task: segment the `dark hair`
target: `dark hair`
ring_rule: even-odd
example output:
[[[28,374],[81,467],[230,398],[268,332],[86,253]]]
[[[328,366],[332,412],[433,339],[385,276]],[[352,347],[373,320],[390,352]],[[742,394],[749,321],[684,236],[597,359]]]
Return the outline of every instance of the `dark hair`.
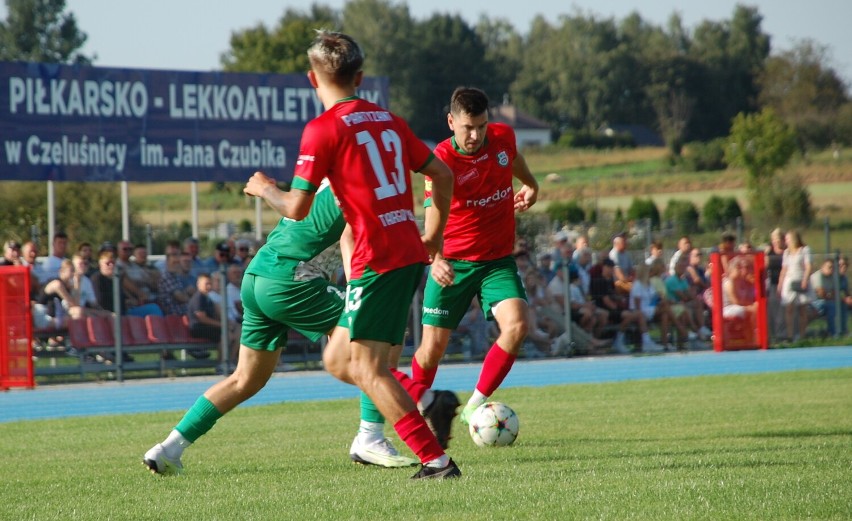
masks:
[[[307,52],[308,57],[313,71],[324,76],[339,85],[345,85],[353,82],[357,73],[362,69],[364,58],[364,53],[356,41],[350,36],[343,33],[321,29],[317,31],[316,36]]]
[[[615,266],[615,262],[611,259],[609,258],[605,258],[601,261],[601,265],[604,266],[608,266],[613,267]]]
[[[450,104],[450,112],[453,114],[466,114],[472,116],[478,116],[484,113],[488,110],[489,102],[487,95],[480,89],[472,87],[457,87],[452,94]]]

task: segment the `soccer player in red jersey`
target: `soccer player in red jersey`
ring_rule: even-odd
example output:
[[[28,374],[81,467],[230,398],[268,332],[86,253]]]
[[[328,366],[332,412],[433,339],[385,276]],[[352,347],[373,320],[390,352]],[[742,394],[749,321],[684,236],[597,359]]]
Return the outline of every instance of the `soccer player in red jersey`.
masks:
[[[452,330],[456,328],[474,296],[478,296],[487,318],[496,320],[501,333],[486,355],[476,389],[461,414],[461,422],[468,424],[471,413],[497,389],[512,367],[528,330],[526,295],[512,255],[515,236],[515,211],[524,212],[537,201],[538,185],[521,154],[517,151],[514,131],[508,125],[488,122],[488,98],[484,92],[475,88],[459,87],[452,93],[448,124],[454,135],[437,145],[434,154],[448,164],[454,173],[454,186],[449,218],[445,229],[443,251],[434,259],[425,289],[423,308],[423,338],[412,362],[412,378],[428,386],[434,380],[438,364],[445,352]],[[434,207],[432,184],[426,182],[426,223],[439,218],[439,212]],[[516,193],[513,188],[513,178],[523,183]],[[454,278],[453,284],[446,284],[447,278]]]
[[[436,390],[431,404],[416,403],[407,390],[389,368],[390,346],[403,343],[409,306],[430,256],[439,256],[452,193],[452,173],[413,133],[405,121],[387,110],[355,95],[362,78],[363,53],[357,43],[348,35],[320,30],[307,53],[312,67],[307,75],[326,111],[305,126],[291,188],[312,193],[326,177],[338,199],[352,236],[351,266],[344,311],[323,354],[325,368],[338,379],[356,385],[367,394],[423,464],[415,479],[457,477],[461,472],[444,452],[452,418],[459,403],[454,393]],[[410,174],[411,169],[429,176],[433,183],[434,215],[421,238],[414,216]],[[408,379],[408,384],[426,388]]]

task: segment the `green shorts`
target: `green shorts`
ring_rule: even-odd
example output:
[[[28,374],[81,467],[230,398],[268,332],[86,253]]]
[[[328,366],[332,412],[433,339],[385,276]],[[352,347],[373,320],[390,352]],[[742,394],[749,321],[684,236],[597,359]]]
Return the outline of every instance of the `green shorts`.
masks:
[[[285,281],[267,278],[245,273],[241,288],[241,296],[244,309],[241,337],[241,344],[253,349],[273,351],[279,347],[285,347],[289,330],[294,329],[315,342],[334,328],[344,307],[343,296],[341,290],[326,280],[321,278],[304,281]]]
[[[455,280],[453,285],[443,288],[429,276],[425,285],[422,324],[454,330],[468,310],[473,298],[478,295],[485,317],[489,320],[493,320],[493,307],[503,300],[514,298],[527,299],[513,256],[508,256],[503,258],[486,261],[449,260],[455,272]]]
[[[402,344],[405,336],[410,307],[414,294],[422,279],[424,264],[414,264],[379,274],[367,267],[359,279],[350,281],[346,290],[346,305],[337,325],[349,328],[351,340],[368,340],[386,342],[393,344]]]

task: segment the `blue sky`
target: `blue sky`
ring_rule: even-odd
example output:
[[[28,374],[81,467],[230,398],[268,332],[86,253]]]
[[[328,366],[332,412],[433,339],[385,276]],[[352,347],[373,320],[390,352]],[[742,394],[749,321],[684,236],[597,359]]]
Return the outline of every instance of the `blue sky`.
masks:
[[[68,9],[75,13],[80,27],[90,37],[84,51],[97,55],[96,65],[141,68],[208,70],[219,68],[219,55],[226,50],[231,33],[262,23],[273,27],[286,8],[308,9],[312,0],[246,0],[240,3],[229,0],[151,0],[143,2],[118,2],[114,0],[66,0]],[[721,20],[729,18],[738,2],[723,0],[659,0],[645,3],[625,0],[594,1],[524,0],[453,1],[447,0],[409,0],[408,5],[413,16],[422,20],[435,12],[459,14],[472,24],[483,14],[508,19],[522,33],[527,31],[533,18],[538,14],[555,23],[561,15],[579,12],[620,19],[634,11],[653,24],[664,24],[673,12],[679,11],[687,28],[693,28],[703,19]],[[763,30],[771,35],[773,50],[789,49],[796,41],[809,38],[830,48],[833,67],[852,85],[852,0],[753,0],[739,3],[756,7],[763,16]],[[321,4],[341,9],[346,0],[317,0]],[[5,2],[0,7],[0,17],[5,18]]]

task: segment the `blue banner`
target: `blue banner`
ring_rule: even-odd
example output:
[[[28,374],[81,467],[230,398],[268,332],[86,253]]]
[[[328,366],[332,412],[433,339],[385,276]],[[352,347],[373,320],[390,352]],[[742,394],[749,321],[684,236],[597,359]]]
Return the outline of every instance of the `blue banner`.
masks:
[[[140,182],[185,181],[243,182],[257,169],[281,181],[291,180],[303,126],[324,110],[305,74],[262,74],[123,69],[34,63],[0,63],[0,180],[35,181],[123,181]],[[388,78],[365,78],[357,94],[363,98],[388,108]]]

